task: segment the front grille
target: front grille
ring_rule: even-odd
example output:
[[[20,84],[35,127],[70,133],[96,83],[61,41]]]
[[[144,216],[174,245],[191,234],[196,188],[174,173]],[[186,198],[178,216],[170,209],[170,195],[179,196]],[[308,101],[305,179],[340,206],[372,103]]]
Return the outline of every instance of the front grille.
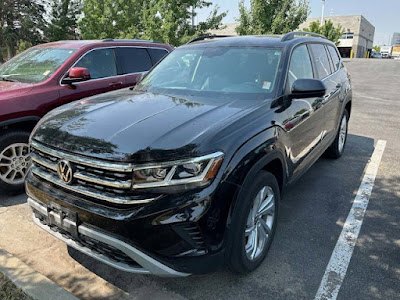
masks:
[[[82,247],[85,247],[98,254],[101,254],[119,263],[123,263],[133,267],[141,267],[135,261],[120,250],[112,246],[102,242],[96,240],[86,236],[80,236],[78,239],[71,234],[55,225],[50,224],[46,221],[45,217],[38,213],[35,214],[43,225],[49,226],[52,231],[60,233],[64,238],[72,240]]]
[[[126,164],[112,163],[100,160],[86,158],[59,151],[54,150],[36,142],[32,142],[31,148],[32,168],[32,173],[41,179],[59,188],[85,196],[85,197],[118,204],[136,204],[147,203],[156,199],[158,196],[139,195],[132,191],[132,165],[127,163]],[[62,180],[58,174],[57,169],[57,163],[62,160],[66,160],[71,166],[73,170],[72,175],[72,181],[68,183]]]

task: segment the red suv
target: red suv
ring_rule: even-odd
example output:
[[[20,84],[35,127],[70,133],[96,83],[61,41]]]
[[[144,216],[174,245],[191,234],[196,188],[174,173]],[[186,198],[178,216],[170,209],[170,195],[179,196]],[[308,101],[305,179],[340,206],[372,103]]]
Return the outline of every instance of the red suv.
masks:
[[[62,41],[35,46],[22,53],[0,66],[0,189],[11,192],[22,190],[29,160],[28,138],[31,131],[42,116],[54,108],[72,101],[85,97],[135,85],[139,76],[148,70],[169,52],[173,50],[172,46],[145,40],[118,40],[108,39],[96,41]]]

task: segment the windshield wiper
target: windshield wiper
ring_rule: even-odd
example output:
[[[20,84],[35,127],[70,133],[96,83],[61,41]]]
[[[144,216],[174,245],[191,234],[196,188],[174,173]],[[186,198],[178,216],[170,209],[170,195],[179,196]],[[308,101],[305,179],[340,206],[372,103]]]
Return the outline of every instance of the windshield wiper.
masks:
[[[5,77],[1,77],[0,75],[0,80],[10,82],[16,82],[16,80],[10,79]]]

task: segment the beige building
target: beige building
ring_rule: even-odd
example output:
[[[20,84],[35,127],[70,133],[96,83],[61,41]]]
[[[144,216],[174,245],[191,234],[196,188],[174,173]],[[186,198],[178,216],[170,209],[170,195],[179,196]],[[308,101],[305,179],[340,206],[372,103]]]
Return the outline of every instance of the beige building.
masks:
[[[343,57],[350,57],[351,51],[353,49],[353,57],[358,57],[360,58],[365,57],[366,52],[371,52],[374,38],[375,28],[366,18],[361,15],[354,15],[350,16],[340,16],[326,17],[325,20],[331,20],[335,26],[341,25],[343,27],[344,33],[342,37],[339,41],[338,49]],[[218,30],[212,30],[210,34],[227,35],[237,35],[235,29],[238,25],[238,23],[230,23],[224,24],[225,28]],[[319,23],[321,18],[310,18],[298,27],[301,29],[309,27],[310,23],[315,21]]]
[[[353,50],[354,56],[360,58],[365,57],[365,52],[371,52],[373,46],[373,42],[374,38],[375,28],[366,18],[361,15],[354,15],[350,16],[340,16],[326,17],[325,20],[331,20],[335,27],[336,26],[340,25],[343,27],[344,33],[339,42],[338,48],[343,58],[344,57],[350,57],[351,50]],[[298,27],[301,29],[309,27],[311,22],[320,22],[320,18],[310,18],[305,22]]]

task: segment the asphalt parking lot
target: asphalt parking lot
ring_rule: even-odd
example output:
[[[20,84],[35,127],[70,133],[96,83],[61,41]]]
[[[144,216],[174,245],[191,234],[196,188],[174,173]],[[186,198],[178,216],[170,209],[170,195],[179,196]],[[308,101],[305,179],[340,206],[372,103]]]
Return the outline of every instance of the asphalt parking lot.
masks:
[[[0,194],[0,248],[6,250],[80,298],[91,299],[109,298],[154,299],[314,299],[363,177],[365,169],[379,140],[387,142],[357,241],[343,281],[340,285],[338,299],[400,299],[400,168],[400,61],[355,59],[345,62],[351,75],[353,87],[353,104],[348,140],[344,156],[340,160],[321,159],[294,185],[283,194],[276,236],[266,260],[258,270],[246,276],[238,276],[224,270],[211,274],[184,278],[159,278],[151,276],[135,275],[115,270],[65,246],[60,242],[43,232],[33,224],[25,196],[9,197]]]

